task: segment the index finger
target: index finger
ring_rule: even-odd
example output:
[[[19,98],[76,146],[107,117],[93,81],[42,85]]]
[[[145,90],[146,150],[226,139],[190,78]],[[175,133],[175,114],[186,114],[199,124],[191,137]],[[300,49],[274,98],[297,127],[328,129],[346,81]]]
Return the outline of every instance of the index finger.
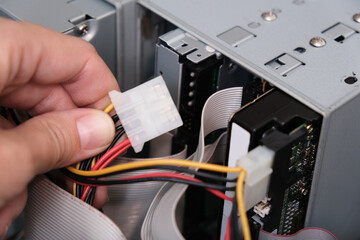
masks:
[[[24,109],[31,109],[38,105],[41,106],[36,108],[37,113],[51,111],[51,106],[48,105],[46,101],[54,105],[50,98],[60,99],[64,104],[59,104],[61,108],[88,107],[104,108],[110,102],[106,94],[111,90],[118,89],[118,85],[113,75],[96,51],[92,45],[81,39],[65,35],[37,25],[25,22],[16,22],[5,19],[0,19],[0,30],[6,38],[0,38],[0,71],[1,69],[0,81],[1,103]],[[36,93],[32,95],[29,89]]]

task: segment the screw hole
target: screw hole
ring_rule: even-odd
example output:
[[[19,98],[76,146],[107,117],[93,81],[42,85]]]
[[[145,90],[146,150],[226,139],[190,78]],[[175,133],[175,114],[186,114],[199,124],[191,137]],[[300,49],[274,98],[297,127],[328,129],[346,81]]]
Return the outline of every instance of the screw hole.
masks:
[[[184,47],[189,46],[187,45],[189,44],[185,43],[181,45],[183,46],[181,47]]]
[[[301,54],[306,52],[306,49],[302,47],[298,47],[293,50],[296,52],[301,53]]]
[[[347,77],[344,81],[345,81],[345,83],[349,84],[353,84],[357,82],[358,79],[356,77],[352,76],[349,76],[351,77]]]
[[[161,71],[159,71],[160,75],[163,75],[163,72]]]
[[[201,54],[197,54],[197,57],[201,57],[202,55]]]

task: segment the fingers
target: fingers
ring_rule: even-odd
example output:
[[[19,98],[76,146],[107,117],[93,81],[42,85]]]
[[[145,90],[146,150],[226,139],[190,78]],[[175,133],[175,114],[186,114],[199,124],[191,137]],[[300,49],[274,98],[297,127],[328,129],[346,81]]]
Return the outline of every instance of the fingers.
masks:
[[[27,190],[25,190],[15,197],[0,209],[0,237],[6,233],[12,221],[21,213],[25,206],[27,198]]]
[[[46,99],[43,94],[32,94],[38,88],[42,88],[42,91],[46,90],[45,94],[54,94],[51,88],[45,88],[42,86],[61,86],[65,91],[56,93],[61,95],[62,99],[67,98],[62,102],[69,103],[70,107],[65,104],[64,109],[73,108],[74,106],[89,106],[94,107],[103,108],[110,102],[106,94],[111,90],[118,89],[117,82],[110,71],[91,45],[81,39],[69,36],[26,22],[16,22],[9,20],[0,18],[0,31],[7,38],[0,38],[0,68],[1,72],[0,79],[0,103],[5,102],[7,106],[15,106],[22,109],[26,108],[31,110],[39,101]],[[32,92],[25,92],[32,95],[31,102],[17,101],[24,97],[24,92],[18,89],[30,83],[32,84]],[[49,111],[49,104],[43,103],[44,108],[37,107],[36,111],[39,113]],[[55,99],[60,97],[52,95]],[[46,98],[50,101],[53,98]]]
[[[101,111],[90,109],[76,109],[62,112],[54,112],[35,117],[29,120],[17,127],[9,130],[2,130],[0,133],[0,166],[6,166],[6,171],[2,171],[0,178],[0,199],[6,202],[14,195],[20,193],[27,184],[35,175],[43,173],[56,168],[67,166],[76,162],[90,157],[104,150],[112,141],[115,133],[113,121],[108,115]]]
[[[0,129],[10,129],[14,127],[14,125],[9,121],[4,118],[5,117],[0,116]]]

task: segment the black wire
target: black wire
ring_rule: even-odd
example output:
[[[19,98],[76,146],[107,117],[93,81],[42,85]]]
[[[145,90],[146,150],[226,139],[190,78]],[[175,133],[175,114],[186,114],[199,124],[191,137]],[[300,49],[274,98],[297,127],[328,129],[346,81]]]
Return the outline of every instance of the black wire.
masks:
[[[9,108],[8,109],[8,110],[14,121],[16,125],[20,125],[22,121],[18,119],[20,118],[18,116],[17,113],[13,110],[15,109]]]
[[[117,132],[123,130],[124,129],[122,125],[119,125],[115,127],[115,131]]]
[[[91,187],[88,194],[87,195],[85,199],[85,203],[86,202],[91,205],[93,205],[94,200],[95,196],[96,187]]]
[[[96,160],[95,160],[96,162],[108,151],[115,146],[115,145],[118,141],[125,133],[124,129],[123,131],[122,125],[118,125],[122,128],[122,131],[117,133],[112,142],[105,151],[104,151],[96,156],[95,155]],[[90,199],[88,203],[90,204],[92,198],[92,202],[95,196],[96,190],[96,188],[95,187],[91,187],[92,191],[89,191],[87,198]],[[84,169],[80,167],[81,170],[84,170],[89,171],[91,168],[92,158],[82,162],[82,163],[86,164]],[[79,188],[79,195],[76,196],[79,198],[82,196],[83,190],[84,189],[83,185],[80,185]],[[79,183],[78,185],[77,183],[77,189],[78,187]],[[78,193],[77,191],[76,194]]]
[[[242,239],[241,233],[239,228],[238,213],[238,209],[236,195],[235,195],[233,200],[231,213],[230,217],[231,231],[231,240],[237,240]]]
[[[96,162],[108,151],[112,148],[114,147],[117,142],[125,133],[125,132],[122,125],[121,124],[115,127],[115,131],[118,132],[112,142],[106,150],[99,154],[95,156],[95,160]],[[92,157],[83,161],[82,161],[79,168],[80,170],[89,171],[91,168],[92,161],[94,157]],[[96,190],[96,188],[92,187],[89,192],[87,196],[87,201],[85,201],[90,203],[93,202]],[[77,184],[76,187],[76,197],[80,198],[81,197],[83,193],[84,187],[83,185]],[[116,124],[119,120],[119,118],[117,114],[116,114],[111,117],[114,123]]]
[[[233,179],[229,179],[225,177],[217,176],[217,175],[205,172],[200,172],[184,167],[175,166],[167,165],[159,165],[161,166],[147,167],[137,168],[109,174],[105,175],[107,176],[114,175],[122,173],[137,171],[142,170],[154,170],[154,169],[158,170],[162,169],[163,170],[167,170],[186,173],[194,175],[205,181],[224,182],[236,182],[237,178]],[[94,195],[96,191],[95,189],[90,192],[89,190],[89,193],[87,197],[93,192]],[[83,190],[80,190],[81,193],[80,196],[76,195],[80,198]],[[78,184],[77,184],[77,186],[83,186]],[[104,176],[103,174],[102,177]]]
[[[77,175],[64,168],[62,170],[65,175],[74,180],[83,184],[98,185],[107,185],[126,184],[143,182],[152,181],[166,181],[191,185],[201,187],[216,189],[222,191],[231,191],[235,190],[235,187],[227,187],[222,185],[207,183],[203,183],[193,182],[193,181],[174,178],[168,177],[151,177],[135,179],[130,179],[126,180],[122,179],[118,180],[96,180],[93,178],[89,179],[89,178],[83,176]]]
[[[105,151],[104,151],[96,156],[96,162],[108,151],[116,145],[116,144],[119,140],[125,133],[125,131],[124,130],[120,131],[119,133],[117,133],[112,142]]]
[[[213,174],[205,172],[201,172],[197,171],[184,167],[175,166],[169,165],[159,165],[161,166],[148,167],[148,169],[163,169],[175,171],[179,172],[188,173],[196,176],[200,178],[199,179],[208,181],[221,182],[236,182],[237,180],[237,178],[231,179]],[[133,171],[136,170],[138,169],[133,169]]]
[[[119,118],[117,114],[116,114],[112,116],[112,118],[115,124],[116,123],[119,121]]]
[[[0,107],[0,115],[4,117],[5,119],[9,120],[8,113],[7,115],[6,108],[4,107]]]
[[[85,160],[80,163],[80,167],[79,168],[80,170],[84,170],[86,171],[90,170],[90,169],[92,158],[88,158],[90,159]],[[76,197],[80,198],[82,195],[84,189],[83,185],[81,185],[77,184],[76,187]]]

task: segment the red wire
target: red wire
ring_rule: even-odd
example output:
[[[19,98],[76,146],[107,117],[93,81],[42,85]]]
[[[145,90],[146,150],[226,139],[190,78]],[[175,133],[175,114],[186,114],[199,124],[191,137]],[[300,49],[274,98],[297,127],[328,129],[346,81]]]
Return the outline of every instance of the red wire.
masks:
[[[91,171],[96,170],[100,170],[104,168],[113,160],[118,156],[127,150],[131,145],[129,140],[127,139],[122,142],[118,144],[111,149],[102,156],[99,160],[93,167],[91,170]],[[81,200],[85,201],[86,197],[88,194],[90,190],[90,186],[86,186],[81,197]]]
[[[230,217],[228,217],[227,222],[226,232],[224,240],[230,240],[231,238],[230,239],[231,228],[231,224]]]
[[[127,139],[122,142],[118,144],[111,149],[102,156],[96,163],[91,170],[91,171],[96,170],[100,170],[104,168],[109,164],[118,156],[127,150],[131,145],[129,139]],[[170,177],[197,182],[203,182],[198,179],[189,176],[173,173],[152,173],[150,174],[146,174],[134,176],[127,178],[122,179],[124,180],[128,180],[140,178],[159,177]],[[216,196],[224,200],[230,201],[234,200],[223,193],[219,191],[214,189],[206,188],[207,190]],[[90,190],[90,186],[88,184],[84,189],[83,193],[81,197],[81,200],[85,201],[86,197],[88,194]]]
[[[122,152],[119,151],[125,146],[130,145],[131,147],[129,139],[127,139],[122,142],[118,144],[112,148],[101,157],[96,163],[91,170],[96,170],[100,169],[99,167],[110,157],[113,155],[117,156],[121,154]]]
[[[131,147],[131,146],[130,142],[129,144],[124,146],[124,150],[125,149],[124,151],[120,151],[116,153],[112,156],[107,159],[99,168],[99,170],[103,169],[104,168],[112,162],[115,158],[121,154],[126,150],[130,147]]]

